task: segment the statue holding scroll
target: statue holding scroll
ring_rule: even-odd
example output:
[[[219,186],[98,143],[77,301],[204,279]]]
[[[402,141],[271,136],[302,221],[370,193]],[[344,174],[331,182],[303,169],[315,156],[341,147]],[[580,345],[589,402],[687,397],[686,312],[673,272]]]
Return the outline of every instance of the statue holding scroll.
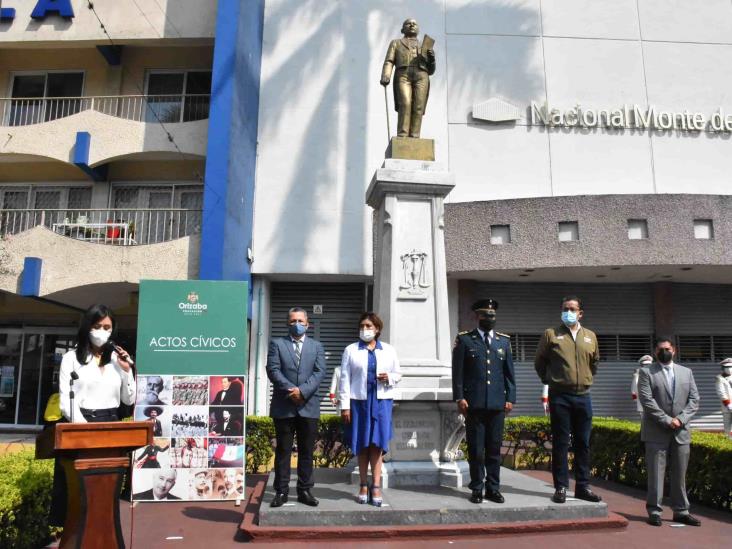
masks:
[[[395,109],[398,113],[398,121],[397,136],[420,138],[422,118],[425,112],[430,87],[429,76],[433,74],[435,70],[434,40],[426,34],[421,46],[417,38],[420,29],[415,19],[406,19],[402,27],[403,38],[392,40],[389,46],[384,63],[380,83],[384,86],[388,85],[394,72],[393,88],[394,92]]]

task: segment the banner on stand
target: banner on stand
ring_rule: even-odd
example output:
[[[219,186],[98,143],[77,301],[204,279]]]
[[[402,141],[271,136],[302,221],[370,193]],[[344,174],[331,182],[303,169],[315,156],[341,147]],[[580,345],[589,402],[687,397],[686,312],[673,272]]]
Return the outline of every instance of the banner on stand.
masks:
[[[154,423],[154,444],[136,450],[133,461],[133,497],[134,501],[238,499],[244,496],[245,445],[244,441],[247,352],[247,317],[248,287],[246,282],[218,281],[158,281],[145,280],[140,283],[137,348],[138,388],[134,419]]]

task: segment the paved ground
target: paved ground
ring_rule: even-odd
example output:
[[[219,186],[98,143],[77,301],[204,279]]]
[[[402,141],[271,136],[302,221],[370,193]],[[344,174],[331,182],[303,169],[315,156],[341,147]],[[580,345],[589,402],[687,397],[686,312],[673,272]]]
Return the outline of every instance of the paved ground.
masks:
[[[531,534],[490,537],[491,541],[508,544],[513,549],[578,548],[648,549],[655,546],[665,549],[700,547],[729,547],[732,539],[732,514],[697,507],[691,511],[703,521],[702,528],[672,527],[670,510],[663,516],[668,519],[660,529],[645,524],[644,491],[598,481],[594,486],[608,504],[611,511],[621,514],[631,522],[626,530]],[[220,548],[242,546],[236,541],[242,510],[231,503],[187,503],[150,504],[136,504],[132,517],[128,502],[122,505],[123,528],[129,547],[146,548],[158,547],[185,548],[213,547]],[[398,541],[368,541],[369,546],[405,549],[412,547],[423,549],[442,547],[479,547],[485,545],[487,538],[452,537],[441,539]],[[320,541],[318,547],[341,547],[346,544],[341,541]],[[312,541],[300,543],[289,541],[277,545],[285,547],[312,545]],[[532,476],[548,482],[550,475],[545,472],[529,472]],[[131,545],[129,541],[133,517],[134,533]],[[255,477],[249,477],[249,483],[253,484]]]
[[[502,469],[502,491],[506,499],[505,504],[497,504],[487,500],[478,506],[468,501],[466,490],[446,487],[420,486],[409,488],[392,488],[383,491],[384,505],[380,508],[369,505],[358,505],[353,496],[358,487],[346,482],[351,475],[336,469],[317,469],[315,478],[316,485],[311,493],[321,501],[316,513],[310,508],[296,502],[296,479],[294,475],[290,487],[291,499],[280,508],[271,509],[267,503],[275,496],[271,486],[271,475],[264,498],[265,504],[259,511],[259,526],[312,526],[419,525],[507,522],[511,521],[570,520],[590,518],[606,518],[608,514],[605,503],[591,503],[570,498],[564,506],[551,502],[553,488],[545,482],[517,471]],[[327,480],[317,473],[332,472]]]

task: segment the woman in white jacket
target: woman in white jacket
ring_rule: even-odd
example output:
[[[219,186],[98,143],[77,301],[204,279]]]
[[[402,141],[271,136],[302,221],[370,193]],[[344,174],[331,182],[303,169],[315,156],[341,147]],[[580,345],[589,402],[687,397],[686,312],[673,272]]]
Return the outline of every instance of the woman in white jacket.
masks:
[[[350,345],[344,350],[340,372],[339,397],[342,417],[345,424],[346,439],[354,454],[358,456],[360,480],[360,489],[356,500],[360,503],[370,502],[380,507],[383,501],[381,493],[381,472],[383,456],[388,450],[388,444],[392,437],[392,409],[395,387],[401,378],[399,363],[394,347],[378,340],[384,323],[374,312],[368,312],[361,315],[359,322],[359,341]],[[369,490],[367,481],[369,463],[371,467],[373,484]]]

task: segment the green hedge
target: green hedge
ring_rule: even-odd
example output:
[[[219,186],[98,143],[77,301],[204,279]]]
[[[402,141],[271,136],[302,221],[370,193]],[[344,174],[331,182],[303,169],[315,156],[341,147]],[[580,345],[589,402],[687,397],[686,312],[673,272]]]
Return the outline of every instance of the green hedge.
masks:
[[[609,418],[596,418],[593,422],[591,445],[593,472],[595,476],[616,482],[642,488],[646,488],[645,450],[640,438],[640,424]],[[732,511],[732,441],[720,433],[692,432],[691,452],[687,472],[686,480],[688,495],[691,500],[713,507]]]
[[[50,505],[53,480],[53,460],[34,460],[34,449],[5,454],[0,459],[0,547],[21,549],[41,547],[47,545],[55,529],[48,526],[48,512]]]
[[[246,421],[246,451],[247,455],[246,468],[247,473],[265,472],[270,469],[270,462],[274,456],[275,436],[274,424],[270,417],[247,416]],[[317,467],[344,467],[352,457],[350,450],[343,442],[343,431],[340,417],[335,415],[329,415],[320,417],[313,464]]]
[[[646,489],[645,450],[640,438],[640,424],[609,418],[594,418],[591,440],[592,473],[595,477]],[[702,504],[732,511],[732,442],[721,434],[692,432],[691,456],[687,473],[687,486],[689,498]],[[504,441],[515,468],[538,468],[549,465],[551,458],[551,436],[549,419],[545,417],[529,417],[519,416],[506,419]],[[271,417],[247,417],[247,472],[267,472],[273,453],[275,435]],[[343,467],[353,455],[343,443],[339,416],[323,416],[320,421],[315,457],[316,466]],[[461,448],[466,452],[464,440]]]

